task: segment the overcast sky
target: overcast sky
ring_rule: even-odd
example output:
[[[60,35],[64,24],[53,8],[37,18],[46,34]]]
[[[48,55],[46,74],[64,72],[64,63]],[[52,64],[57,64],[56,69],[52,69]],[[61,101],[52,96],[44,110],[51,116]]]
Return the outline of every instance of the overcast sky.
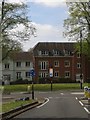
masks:
[[[22,2],[26,2],[28,5],[28,15],[30,19],[31,21],[32,19],[32,21],[35,26],[37,30],[36,33],[37,37],[31,37],[29,41],[23,43],[23,47],[26,52],[29,48],[35,47],[34,46],[39,42],[52,42],[50,41],[57,42],[62,42],[69,41],[63,37],[64,26],[63,28],[64,19],[66,19],[68,15],[68,10],[65,2],[63,1],[65,0],[8,0],[10,3],[10,1],[14,2],[18,2],[18,3]]]

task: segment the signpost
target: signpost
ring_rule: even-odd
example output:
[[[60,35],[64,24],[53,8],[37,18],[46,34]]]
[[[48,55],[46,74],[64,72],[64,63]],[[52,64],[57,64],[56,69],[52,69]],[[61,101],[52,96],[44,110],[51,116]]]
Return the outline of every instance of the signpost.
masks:
[[[32,99],[34,99],[34,82],[33,78],[35,75],[35,70],[32,68],[30,71],[30,75],[32,78]]]
[[[49,75],[51,79],[51,92],[52,90],[52,82],[53,72],[53,68],[50,68],[49,71]]]

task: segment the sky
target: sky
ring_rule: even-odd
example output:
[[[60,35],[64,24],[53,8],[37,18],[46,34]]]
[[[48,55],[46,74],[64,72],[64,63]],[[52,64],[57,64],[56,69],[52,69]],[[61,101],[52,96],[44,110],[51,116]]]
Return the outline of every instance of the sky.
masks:
[[[31,48],[32,48],[39,42],[64,42],[68,41],[68,39],[63,37],[63,33],[65,29],[64,30],[63,23],[64,25],[64,20],[67,19],[68,15],[68,9],[64,0],[8,0],[9,2],[13,1],[11,2],[16,2],[18,3],[23,2],[27,4],[28,4],[28,16],[34,25],[36,29],[36,37],[34,37],[32,36],[29,40],[29,41],[21,43],[23,44],[23,49],[26,51]]]
[[[64,26],[63,28],[64,19],[66,19],[68,15],[68,11],[66,6],[65,3],[58,4],[60,3],[58,2],[52,2],[54,3],[49,2],[49,5],[46,1],[45,3],[39,2],[41,3],[33,2],[29,2],[28,7],[29,5],[29,12],[28,14],[30,15],[30,19],[31,19],[33,23],[36,28],[36,36],[38,37],[31,37],[30,41],[28,42],[24,42],[23,45],[24,43],[24,48],[25,50],[30,48],[31,46],[31,48],[39,42],[58,42],[69,41],[63,37]]]

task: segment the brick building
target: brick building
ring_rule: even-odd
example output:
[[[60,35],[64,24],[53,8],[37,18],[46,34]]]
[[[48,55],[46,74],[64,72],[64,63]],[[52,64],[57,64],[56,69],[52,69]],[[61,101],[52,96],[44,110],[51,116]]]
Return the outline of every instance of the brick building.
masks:
[[[41,42],[39,43],[35,46],[33,50],[34,60],[34,65],[36,74],[35,79],[38,80],[39,78],[43,78],[45,79],[50,78],[49,71],[50,68],[54,69],[53,70],[53,78],[54,80],[60,78],[67,78],[72,80],[73,81],[79,81],[80,79],[81,71],[83,76],[83,81],[85,81],[90,78],[89,73],[89,69],[88,67],[90,64],[89,64],[87,59],[86,56],[82,55],[82,65],[81,62],[81,57],[80,53],[76,52],[75,47],[75,43],[65,43],[49,42]]]
[[[81,62],[81,56],[75,49],[75,43],[66,43],[48,42],[41,42],[37,44],[36,45],[31,51],[27,52],[18,52],[11,53],[10,57],[9,57],[3,61],[2,66],[2,71],[3,81],[7,84],[11,82],[12,81],[16,81],[16,80],[21,78],[24,80],[29,80],[33,79],[30,76],[30,68],[31,70],[34,66],[35,72],[35,76],[34,78],[36,83],[40,82],[37,80],[41,79],[44,81],[48,79],[50,82],[50,67],[53,71],[52,75],[52,79],[56,82],[59,78],[60,81],[62,77],[65,80],[69,79],[72,81],[80,81],[80,76],[82,71],[83,79],[83,81],[90,80],[90,62],[84,54],[82,57],[82,65]],[[68,79],[65,79],[66,78]]]

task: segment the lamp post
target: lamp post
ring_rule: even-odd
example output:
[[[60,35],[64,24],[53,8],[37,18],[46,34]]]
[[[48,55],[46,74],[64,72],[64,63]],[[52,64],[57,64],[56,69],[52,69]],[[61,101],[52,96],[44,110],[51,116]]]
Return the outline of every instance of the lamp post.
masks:
[[[81,65],[80,68],[81,66],[80,71],[81,69],[80,74],[80,88],[82,89],[83,76],[82,75],[82,30],[80,30],[80,55],[81,53],[80,62]]]

